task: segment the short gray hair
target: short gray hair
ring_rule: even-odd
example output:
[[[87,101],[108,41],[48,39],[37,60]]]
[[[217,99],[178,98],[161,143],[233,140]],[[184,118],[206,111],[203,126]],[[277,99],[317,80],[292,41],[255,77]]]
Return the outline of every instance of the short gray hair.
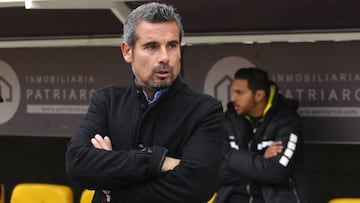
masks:
[[[179,38],[181,43],[184,32],[182,24],[180,14],[176,13],[174,7],[165,4],[154,2],[144,4],[138,7],[129,14],[126,19],[124,24],[123,35],[123,40],[128,43],[130,47],[134,47],[137,38],[136,29],[139,23],[144,20],[144,21],[154,23],[158,22],[162,22],[175,21],[178,27],[179,31]]]

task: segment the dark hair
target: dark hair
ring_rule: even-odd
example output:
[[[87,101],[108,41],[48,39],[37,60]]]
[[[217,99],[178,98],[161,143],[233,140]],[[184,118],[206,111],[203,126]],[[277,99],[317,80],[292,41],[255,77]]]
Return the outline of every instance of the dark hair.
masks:
[[[144,20],[144,21],[156,23],[157,22],[162,22],[175,21],[178,27],[179,31],[179,38],[180,43],[184,34],[183,27],[181,21],[180,15],[176,13],[174,7],[165,4],[154,2],[150,2],[152,3],[147,3],[140,6],[133,10],[127,17],[124,24],[123,35],[123,40],[129,44],[129,46],[134,47],[137,38],[136,29],[139,23]]]
[[[235,80],[236,79],[243,79],[248,81],[248,87],[254,92],[258,90],[264,90],[266,94],[266,97],[268,97],[270,89],[270,82],[268,78],[268,73],[265,71],[259,68],[251,67],[247,67],[249,68],[241,68],[236,71],[234,75]]]

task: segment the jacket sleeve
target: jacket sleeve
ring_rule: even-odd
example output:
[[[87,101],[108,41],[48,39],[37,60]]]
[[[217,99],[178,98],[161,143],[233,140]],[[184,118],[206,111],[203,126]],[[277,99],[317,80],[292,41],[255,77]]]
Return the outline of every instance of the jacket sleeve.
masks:
[[[110,151],[94,148],[89,140],[97,133],[103,135],[107,135],[106,116],[107,113],[106,103],[99,94],[95,94],[92,99],[88,112],[78,130],[69,142],[66,155],[66,168],[68,176],[83,187],[91,189],[108,189],[114,187],[123,186],[136,183],[160,175],[160,168],[168,150],[160,146],[154,146],[150,148],[138,149],[127,149],[116,151]]]
[[[228,170],[227,162],[225,162],[227,157],[228,157],[229,152],[233,150],[230,147],[231,144],[235,146],[232,146],[236,148],[240,147],[235,143],[234,137],[231,131],[231,126],[229,125],[230,121],[225,122],[225,142],[223,146],[223,158],[224,158],[221,165],[219,176],[220,183],[223,185],[230,185],[242,180],[246,179],[237,172],[232,170]],[[230,135],[233,139],[231,141],[229,137]]]
[[[237,173],[241,176],[248,178],[252,180],[270,184],[275,183],[279,183],[288,178],[302,146],[301,139],[300,120],[295,111],[293,114],[283,115],[277,115],[281,118],[273,118],[276,123],[268,127],[274,128],[269,131],[275,134],[272,137],[274,141],[282,141],[284,150],[276,156],[268,159],[265,159],[261,153],[240,148],[239,150],[231,150],[226,154],[225,161],[226,168]]]
[[[114,194],[119,195],[113,199],[120,202],[125,200],[129,203],[147,202],[152,199],[152,202],[175,203],[185,202],[190,203],[196,203],[205,202],[212,196],[218,185],[218,176],[221,160],[221,156],[223,133],[222,108],[220,104],[216,103],[217,104],[202,110],[203,114],[202,120],[197,122],[197,127],[183,149],[180,164],[173,170],[167,172],[155,178],[127,188],[122,188]]]

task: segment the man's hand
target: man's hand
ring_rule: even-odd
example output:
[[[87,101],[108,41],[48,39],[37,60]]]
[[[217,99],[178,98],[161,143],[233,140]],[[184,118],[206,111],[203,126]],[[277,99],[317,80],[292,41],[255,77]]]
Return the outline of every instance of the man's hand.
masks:
[[[91,140],[91,142],[95,148],[100,149],[111,151],[112,151],[112,144],[110,138],[107,136],[102,137],[101,135],[97,134]],[[106,195],[107,201],[108,202],[112,201],[111,200],[111,195],[109,190],[102,190],[102,192]]]
[[[112,144],[110,138],[108,136],[102,137],[101,135],[97,134],[91,139],[91,142],[95,148],[102,149],[110,151],[112,151]]]
[[[91,140],[92,145],[96,148],[98,149],[102,149],[110,151],[112,151],[112,144],[110,138],[107,136],[102,137],[101,135],[97,134]],[[165,159],[161,169],[162,172],[166,172],[167,171],[172,170],[180,163],[180,159],[178,159],[170,157],[165,157]]]
[[[161,171],[164,172],[171,170],[173,170],[178,164],[179,166],[180,160],[181,159],[178,159],[170,157],[165,157],[165,159],[162,166]]]
[[[266,159],[268,159],[273,157],[277,155],[282,152],[283,148],[282,143],[282,141],[274,141],[271,145],[267,147],[263,156]]]

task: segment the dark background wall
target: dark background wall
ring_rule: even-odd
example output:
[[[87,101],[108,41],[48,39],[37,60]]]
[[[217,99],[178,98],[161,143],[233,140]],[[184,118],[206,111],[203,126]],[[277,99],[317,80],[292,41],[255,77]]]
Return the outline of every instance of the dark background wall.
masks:
[[[42,137],[0,136],[0,179],[5,184],[6,190],[6,202],[9,202],[10,194],[12,189],[16,184],[24,182],[43,182],[69,185],[73,188],[74,196],[74,203],[78,202],[82,188],[72,182],[68,178],[65,171],[65,159],[66,145],[70,138]],[[311,202],[316,203],[327,203],[329,199],[334,197],[353,196],[359,196],[358,183],[360,179],[360,163],[357,158],[360,153],[360,145],[324,144],[305,143],[306,170],[308,174],[312,193],[311,196]]]

